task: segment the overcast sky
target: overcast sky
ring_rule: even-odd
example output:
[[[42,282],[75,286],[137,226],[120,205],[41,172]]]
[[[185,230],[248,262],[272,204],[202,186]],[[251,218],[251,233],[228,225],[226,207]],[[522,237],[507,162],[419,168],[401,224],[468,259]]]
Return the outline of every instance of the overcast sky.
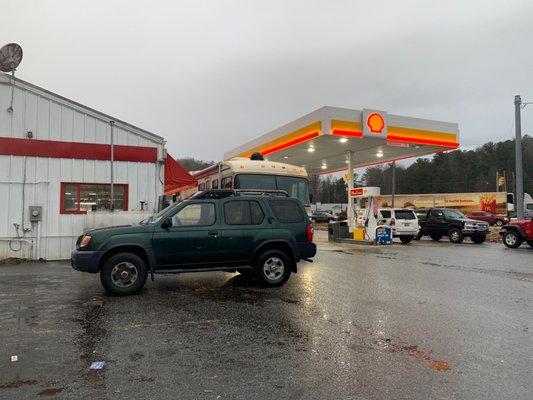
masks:
[[[177,157],[190,156],[201,159],[221,160],[223,152],[324,105],[361,109],[365,107],[385,110],[391,113],[460,123],[461,145],[470,146],[510,138],[513,134],[513,96],[520,93],[524,100],[533,101],[533,2],[529,0],[475,0],[312,1],[308,0],[190,1],[66,1],[0,0],[0,43],[17,42],[23,46],[25,54],[17,75],[21,78],[165,137],[169,152]],[[533,133],[533,108],[532,104],[523,113],[524,132]]]

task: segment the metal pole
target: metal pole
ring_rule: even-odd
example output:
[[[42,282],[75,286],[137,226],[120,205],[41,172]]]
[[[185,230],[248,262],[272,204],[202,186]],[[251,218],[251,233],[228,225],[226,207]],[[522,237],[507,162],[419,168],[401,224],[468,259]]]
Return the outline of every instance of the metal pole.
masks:
[[[351,189],[353,189],[353,185],[354,181],[353,176],[353,152],[348,150],[346,153],[348,160],[348,173],[349,177],[348,182],[348,202],[347,215],[349,232],[353,234],[354,226],[353,198],[350,195]]]
[[[114,209],[114,127],[115,121],[110,121],[111,132],[110,137],[110,160],[111,164],[110,169],[110,209],[113,213]]]
[[[516,95],[514,100],[515,110],[515,153],[516,185],[516,192],[517,218],[520,220],[524,219],[524,204],[523,181],[522,147],[521,120],[521,107],[522,103],[520,95]]]
[[[496,192],[499,192],[499,171],[496,171]]]
[[[391,165],[392,169],[392,187],[391,191],[392,195],[392,206],[394,209],[395,205],[395,201],[396,182],[396,174],[395,161],[393,161]]]

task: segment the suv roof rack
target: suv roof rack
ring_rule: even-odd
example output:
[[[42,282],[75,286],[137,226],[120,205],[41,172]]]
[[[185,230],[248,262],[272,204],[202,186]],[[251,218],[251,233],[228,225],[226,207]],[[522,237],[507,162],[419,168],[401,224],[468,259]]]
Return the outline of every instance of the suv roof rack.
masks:
[[[280,196],[289,197],[288,193],[283,190],[274,190],[252,189],[211,189],[205,191],[199,192],[191,197],[197,199],[218,199],[227,197],[232,196]]]

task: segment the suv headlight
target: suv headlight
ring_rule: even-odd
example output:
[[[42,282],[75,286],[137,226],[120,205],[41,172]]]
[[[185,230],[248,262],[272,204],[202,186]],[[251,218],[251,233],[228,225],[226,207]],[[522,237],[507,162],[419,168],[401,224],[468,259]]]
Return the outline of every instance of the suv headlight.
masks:
[[[86,247],[90,242],[92,238],[91,236],[87,235],[85,235],[82,239],[82,240],[80,244],[80,248]]]

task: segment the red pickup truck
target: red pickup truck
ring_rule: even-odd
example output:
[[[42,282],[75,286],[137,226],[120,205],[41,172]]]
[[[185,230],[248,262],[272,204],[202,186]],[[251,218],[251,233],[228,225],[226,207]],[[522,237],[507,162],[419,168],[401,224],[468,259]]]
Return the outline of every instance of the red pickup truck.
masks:
[[[489,212],[483,211],[474,211],[467,214],[467,218],[488,222],[490,225],[501,226],[505,225],[509,223],[509,219],[507,216],[499,214],[493,214]]]
[[[514,221],[507,225],[503,227],[500,233],[502,236],[503,243],[508,247],[513,248],[518,248],[525,240],[529,246],[533,247],[533,219],[524,220]]]

